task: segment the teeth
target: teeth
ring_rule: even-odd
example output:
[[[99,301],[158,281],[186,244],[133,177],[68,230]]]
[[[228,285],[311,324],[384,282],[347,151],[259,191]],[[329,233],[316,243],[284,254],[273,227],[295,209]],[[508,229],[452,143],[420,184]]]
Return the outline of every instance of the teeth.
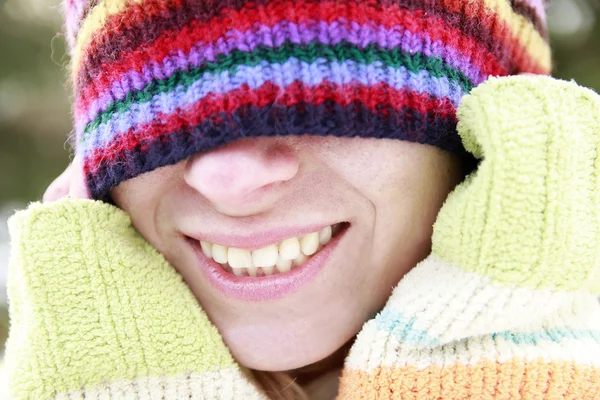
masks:
[[[308,260],[308,256],[302,253],[297,257],[297,258],[293,260],[293,264],[296,266],[300,266],[304,264]]]
[[[275,265],[278,257],[278,249],[276,245],[272,245],[267,247],[253,251],[252,252],[252,262],[254,266],[261,267],[271,267]]]
[[[319,244],[324,245],[328,244],[332,237],[332,229],[330,225],[319,232]]]
[[[276,266],[277,270],[282,273],[289,272],[291,269],[292,264],[292,260],[289,259],[285,260],[280,257],[279,257],[277,261]]]
[[[205,256],[213,259],[226,271],[238,276],[268,276],[274,273],[285,273],[306,263],[310,257],[330,242],[332,238],[341,228],[341,223],[327,227],[317,232],[310,233],[299,238],[294,237],[286,239],[277,244],[273,244],[253,251],[214,244],[200,240],[201,250]]]
[[[271,266],[267,267],[262,267],[263,272],[265,276],[268,276],[273,274],[274,270],[274,266]]]
[[[212,244],[207,242],[202,241],[200,242],[203,253],[207,258],[212,258]]]
[[[300,244],[297,238],[290,238],[282,241],[279,246],[279,253],[280,257],[284,260],[292,260],[298,257],[300,253]]]
[[[214,260],[218,263],[227,263],[228,261],[227,254],[228,252],[226,247],[220,245],[214,244],[213,243],[212,250],[212,256]]]
[[[303,254],[308,256],[313,254],[317,251],[319,244],[319,232],[315,232],[309,234],[302,237],[300,241],[300,247]]]
[[[229,248],[227,254],[227,258],[229,265],[233,268],[247,268],[252,267],[252,256],[250,251],[242,249],[234,248]]]

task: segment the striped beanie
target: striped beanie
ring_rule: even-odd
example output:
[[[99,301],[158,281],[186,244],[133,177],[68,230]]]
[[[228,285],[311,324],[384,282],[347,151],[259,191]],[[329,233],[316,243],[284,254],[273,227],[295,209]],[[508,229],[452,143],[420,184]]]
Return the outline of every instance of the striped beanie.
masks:
[[[76,151],[83,159],[88,188],[93,198],[107,200],[110,189],[122,181],[154,169],[179,162],[189,156],[244,137],[309,134],[348,137],[393,138],[432,145],[453,152],[463,152],[456,129],[456,108],[464,95],[491,75],[502,76],[524,72],[548,74],[551,67],[543,0],[98,0],[64,0],[66,27],[72,61],[71,72],[75,94],[74,115]]]

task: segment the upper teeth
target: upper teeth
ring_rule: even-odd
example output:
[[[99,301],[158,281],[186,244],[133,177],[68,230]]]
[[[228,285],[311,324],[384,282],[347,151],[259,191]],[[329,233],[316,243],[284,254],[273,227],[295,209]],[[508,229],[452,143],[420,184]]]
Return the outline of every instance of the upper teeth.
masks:
[[[289,272],[293,265],[298,266],[307,261],[309,256],[314,254],[331,240],[333,232],[338,226],[329,226],[319,231],[310,233],[298,238],[294,237],[285,239],[280,242],[253,251],[237,248],[224,246],[203,241],[200,242],[202,250],[205,256],[211,258],[225,267],[227,263],[235,275],[243,275],[245,270],[251,276],[256,276],[260,268],[266,276],[274,273],[274,267],[280,272]]]

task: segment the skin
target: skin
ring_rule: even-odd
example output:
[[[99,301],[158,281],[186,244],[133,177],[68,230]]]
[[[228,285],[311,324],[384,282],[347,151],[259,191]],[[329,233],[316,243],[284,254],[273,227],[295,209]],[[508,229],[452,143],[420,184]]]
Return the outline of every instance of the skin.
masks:
[[[316,365],[329,369],[343,361],[342,353],[366,320],[383,307],[393,288],[404,275],[429,253],[433,222],[446,197],[463,176],[458,160],[448,153],[433,147],[395,140],[297,136],[295,137],[245,139],[123,182],[111,192],[114,202],[130,215],[136,228],[181,274],[213,322],[217,326],[235,358],[247,368],[270,371],[308,370],[314,375]],[[331,257],[316,278],[291,295],[273,301],[247,302],[227,297],[212,286],[199,269],[196,255],[182,233],[236,233],[246,236],[277,228],[300,228],[307,225],[348,221],[351,225]],[[72,172],[62,179],[62,185],[51,186],[45,200],[50,201],[69,191],[65,182],[81,192],[80,175]]]

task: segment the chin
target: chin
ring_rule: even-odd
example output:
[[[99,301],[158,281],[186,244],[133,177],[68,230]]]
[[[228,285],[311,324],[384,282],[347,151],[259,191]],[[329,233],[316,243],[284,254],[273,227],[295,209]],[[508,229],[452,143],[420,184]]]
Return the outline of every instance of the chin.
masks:
[[[277,372],[295,370],[318,362],[328,357],[328,354],[324,357],[309,357],[305,354],[290,353],[284,354],[280,353],[276,356],[265,357],[265,354],[249,353],[244,351],[238,352],[232,352],[234,357],[238,363],[249,369],[270,372]]]
[[[295,370],[318,363],[335,354],[356,335],[357,331],[349,331],[342,337],[325,337],[321,335],[316,335],[312,338],[298,339],[293,333],[288,335],[284,334],[275,339],[271,338],[264,340],[248,337],[236,338],[232,335],[223,334],[224,339],[232,354],[238,363],[247,368],[264,371],[275,372]],[[280,339],[287,336],[289,340]]]
[[[274,355],[266,358],[264,354],[250,354],[242,352],[242,355],[232,351],[234,357],[239,364],[249,369],[270,372],[278,372],[302,369],[304,367],[312,365],[324,360],[335,353],[336,349],[324,355],[316,355],[310,358],[308,354],[291,353]]]

